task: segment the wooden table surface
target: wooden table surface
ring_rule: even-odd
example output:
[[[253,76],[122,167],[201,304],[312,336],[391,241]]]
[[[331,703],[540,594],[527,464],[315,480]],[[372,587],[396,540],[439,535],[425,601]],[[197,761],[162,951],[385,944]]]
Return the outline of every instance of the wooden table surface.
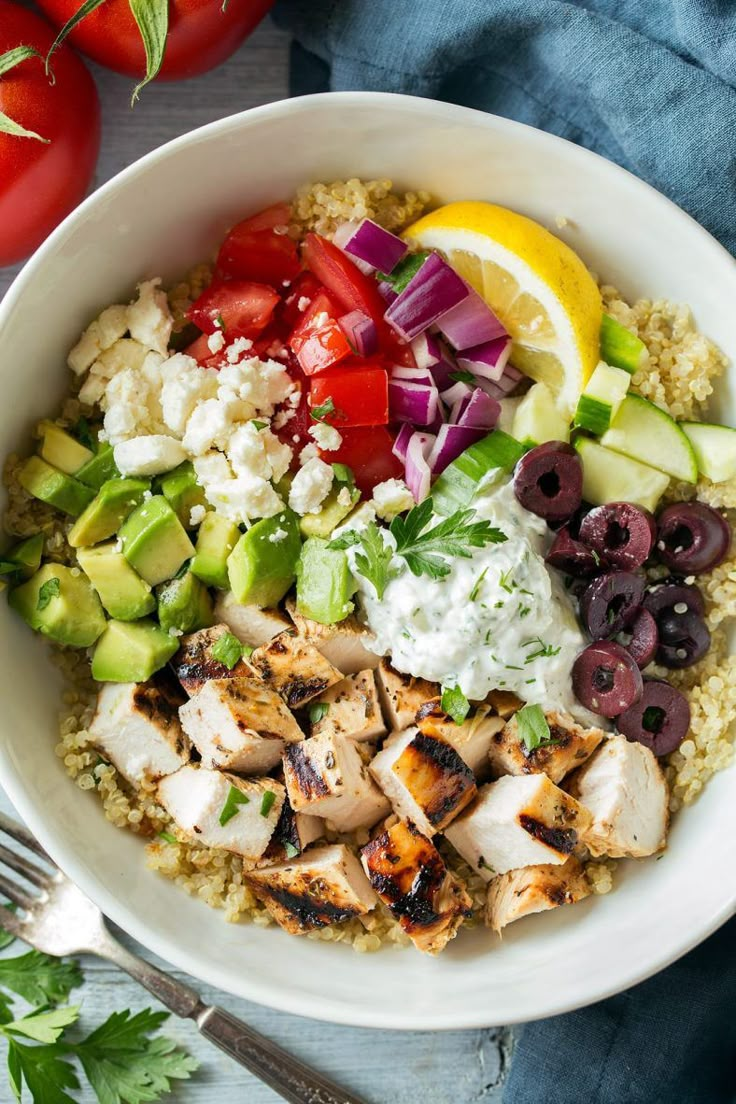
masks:
[[[206,1000],[219,1003],[374,1104],[490,1104],[499,1099],[512,1036],[505,1028],[447,1033],[382,1032],[340,1027],[281,1014],[228,996],[202,984],[201,990]],[[95,68],[103,106],[103,143],[96,184],[104,181],[148,151],[189,130],[234,112],[287,96],[288,38],[266,22],[234,58],[214,72],[183,84],[160,84],[147,87],[134,111],[129,108],[130,80]],[[279,1098],[237,1065],[201,1039],[191,1024],[171,1021],[167,1030],[202,1061],[198,1074],[170,1098],[183,1104],[214,1104],[223,1101],[274,1104]],[[79,996],[83,1004],[83,1024],[91,1025],[104,1019],[113,1009],[140,1008],[150,1003],[146,993],[119,971],[90,959],[84,962],[87,981]],[[0,298],[4,293],[18,269],[0,269]],[[93,1104],[95,1096],[87,1089],[78,1097],[83,1104]],[[0,790],[0,808],[11,813],[10,803]],[[0,1101],[8,1091],[0,1073]]]

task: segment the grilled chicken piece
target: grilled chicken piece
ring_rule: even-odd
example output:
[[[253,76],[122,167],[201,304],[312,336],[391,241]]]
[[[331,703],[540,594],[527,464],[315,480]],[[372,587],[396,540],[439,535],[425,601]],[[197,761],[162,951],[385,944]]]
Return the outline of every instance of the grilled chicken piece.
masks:
[[[543,773],[525,776],[506,776],[481,788],[477,801],[451,824],[445,833],[447,838],[466,861],[487,881],[493,877],[521,867],[545,864],[563,864],[573,851],[583,833],[589,828],[592,819],[589,811],[555,785]]]
[[[257,860],[265,853],[279,820],[284,798],[284,787],[273,778],[244,779],[235,774],[188,765],[162,780],[158,787],[158,800],[189,840],[204,847],[223,849],[240,855],[249,860]]]
[[[305,812],[328,819],[338,831],[349,832],[361,827],[369,828],[390,811],[389,801],[371,780],[356,746],[352,741],[329,734],[314,737],[286,748],[283,759],[285,783],[292,806],[298,812]]]
[[[507,719],[524,706],[524,702],[516,696],[513,692],[502,690],[491,690],[487,696],[486,700],[500,717]]]
[[[300,635],[315,645],[326,660],[346,675],[355,674],[361,671],[377,667],[380,657],[369,649],[370,642],[375,639],[353,614],[333,625],[325,625],[307,618],[298,612],[294,600],[287,600],[286,607]]]
[[[210,655],[212,647],[221,637],[230,632],[228,625],[223,623],[181,637],[179,649],[171,661],[171,665],[185,691],[190,697],[196,694],[206,682],[212,679],[222,679],[253,676],[253,669],[242,659],[231,669]]]
[[[197,694],[181,707],[179,714],[184,731],[200,753],[204,767],[255,773],[268,771],[279,762],[286,744],[302,740],[304,736],[293,716],[276,693],[253,677],[209,680]]]
[[[476,796],[477,790],[473,772],[449,743],[439,737],[426,735],[414,727],[393,735],[371,762],[369,770],[400,817],[413,822],[420,831],[429,837],[444,829],[454,818]]]
[[[494,735],[489,750],[489,759],[495,775],[510,774],[515,775],[544,772],[555,783],[560,782],[568,772],[579,766],[593,753],[606,735],[600,728],[584,728],[575,722],[569,715],[557,712],[549,712],[545,714],[550,730],[550,737],[555,743],[529,750],[519,735],[517,716],[511,716],[503,729]]]
[[[607,739],[594,755],[570,780],[569,791],[592,813],[592,825],[584,832],[583,841],[594,856],[606,855],[613,857],[645,857],[665,848],[669,816],[668,811],[669,800],[668,787],[657,759],[650,750],[641,744],[627,741],[624,736],[616,735]]]
[[[239,603],[231,591],[219,591],[214,608],[214,614],[218,621],[225,624],[232,633],[244,644],[254,648],[261,646],[283,631],[289,628],[290,622],[280,611],[273,609],[265,609],[252,605],[244,605]]]
[[[376,906],[377,898],[355,855],[342,843],[314,848],[295,858],[269,866],[247,871],[245,877],[247,883],[279,925],[291,934],[297,935],[366,914]]]
[[[326,710],[320,719],[312,723],[311,735],[329,734],[346,737],[358,741],[368,741],[385,736],[386,730],[379,702],[374,672],[369,669],[351,676],[332,686],[311,704],[325,706]]]
[[[590,895],[591,889],[586,879],[582,865],[576,857],[570,856],[563,865],[548,864],[528,867],[510,871],[493,879],[488,888],[486,911],[486,924],[499,934],[505,926],[528,915],[552,909],[565,904],[573,904]]]
[[[383,658],[376,670],[376,678],[379,696],[386,720],[391,731],[400,731],[415,724],[417,712],[426,703],[438,697],[439,688],[436,684],[401,673],[394,669],[387,658]]]
[[[397,921],[419,950],[432,954],[438,954],[456,934],[463,921],[471,915],[472,902],[463,885],[447,868],[433,843],[410,822],[400,820],[362,848],[361,859],[371,884]]]
[[[421,732],[429,736],[436,736],[448,741],[481,782],[490,776],[489,751],[493,740],[505,724],[499,716],[477,714],[467,719],[459,726],[441,709],[440,698],[434,698],[422,705],[417,712],[416,722]]]
[[[180,699],[158,682],[144,683],[105,683],[101,685],[93,718],[89,728],[93,743],[129,782],[136,785],[147,779],[154,780],[179,770],[190,759],[190,743],[182,731],[178,714]]]
[[[255,650],[250,657],[250,661],[257,673],[270,687],[281,695],[291,709],[296,709],[322,694],[331,686],[343,680],[343,674],[329,663],[313,644],[306,641],[293,630],[287,630],[274,637],[271,641]]]
[[[273,836],[265,853],[263,861],[266,865],[291,859],[306,849],[308,845],[321,837],[324,833],[325,826],[323,819],[304,813],[296,813],[292,808],[288,793],[284,789],[284,800],[279,818]]]

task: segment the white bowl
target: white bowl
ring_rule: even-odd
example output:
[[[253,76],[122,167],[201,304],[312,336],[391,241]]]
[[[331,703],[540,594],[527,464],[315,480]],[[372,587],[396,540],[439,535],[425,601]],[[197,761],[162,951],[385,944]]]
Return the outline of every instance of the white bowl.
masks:
[[[95,193],[64,222],[27,265],[0,306],[1,452],[27,447],[32,420],[53,410],[66,387],[65,354],[82,327],[101,307],[130,295],[136,281],[159,273],[169,280],[210,254],[226,227],[247,213],[290,195],[303,182],[350,177],[390,177],[400,186],[428,189],[438,200],[485,199],[511,206],[554,228],[557,215],[570,220],[561,232],[592,268],[631,296],[665,297],[691,303],[699,327],[727,351],[736,347],[736,266],[730,256],[682,211],[633,176],[579,147],[514,122],[444,104],[392,95],[348,92],[271,104],[204,127],[146,156]],[[464,933],[435,961],[410,950],[369,955],[255,926],[226,924],[221,916],[146,869],[141,840],[108,824],[95,797],[77,790],[54,754],[60,688],[41,643],[3,605],[2,728],[0,778],[14,804],[56,861],[116,923],[169,962],[232,993],[293,1013],[362,1026],[424,1029],[477,1027],[538,1018],[593,1002],[646,978],[698,943],[736,911],[736,809],[733,767],[713,779],[698,802],[676,818],[663,860],[620,865],[613,894],[515,924],[501,942],[484,931]],[[720,390],[721,415],[736,422],[733,376]]]

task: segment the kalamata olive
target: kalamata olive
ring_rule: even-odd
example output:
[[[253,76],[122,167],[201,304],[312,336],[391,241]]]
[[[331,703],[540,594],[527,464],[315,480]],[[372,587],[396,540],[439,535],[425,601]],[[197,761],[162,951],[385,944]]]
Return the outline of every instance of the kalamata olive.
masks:
[[[654,660],[659,642],[659,635],[656,621],[651,613],[642,607],[635,615],[633,620],[624,632],[618,635],[617,640],[633,658],[641,670]]]
[[[675,577],[671,577],[661,582],[648,588],[643,599],[643,606],[657,619],[666,610],[674,609],[678,613],[684,613],[690,611],[703,617],[705,611],[705,604],[702,594],[697,586],[685,583]]]
[[[639,742],[649,748],[658,756],[666,755],[678,748],[687,734],[690,723],[690,706],[682,693],[663,680],[644,680],[641,698],[617,718],[617,728],[630,742]]]
[[[598,567],[598,561],[591,551],[583,544],[573,538],[568,527],[564,525],[558,531],[546,557],[546,563],[567,574],[577,578],[594,575]]]
[[[550,522],[561,521],[571,518],[582,502],[582,466],[579,456],[574,448],[565,442],[552,441],[531,449],[517,463],[513,480],[514,493],[524,508]]]
[[[626,502],[615,502],[597,507],[589,512],[580,525],[580,540],[611,566],[627,570],[631,570],[641,566],[648,558],[656,537],[656,524],[650,512],[642,508]]]
[[[641,604],[645,588],[645,582],[640,576],[627,572],[607,572],[591,582],[581,598],[581,615],[590,634],[595,641],[613,636],[624,629],[633,619]]]
[[[731,542],[731,529],[724,516],[710,506],[700,502],[670,504],[658,516],[657,550],[662,562],[672,569],[687,574],[709,571],[719,565],[727,556]]]
[[[691,666],[704,656],[710,647],[711,635],[703,619],[692,611],[676,612],[674,608],[662,613],[658,620],[659,644],[656,660],[664,666],[677,669]]]
[[[612,718],[629,709],[639,698],[642,692],[642,676],[634,660],[624,648],[613,642],[598,642],[587,647],[575,660],[572,670],[572,684],[575,695],[582,704],[597,714]]]

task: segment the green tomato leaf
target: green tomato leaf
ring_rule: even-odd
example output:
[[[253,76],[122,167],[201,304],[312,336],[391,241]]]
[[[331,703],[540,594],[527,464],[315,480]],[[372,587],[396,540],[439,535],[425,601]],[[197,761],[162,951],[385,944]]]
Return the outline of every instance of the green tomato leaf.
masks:
[[[33,47],[20,45],[0,55],[0,77],[22,62],[33,57],[43,58],[40,52]],[[20,125],[4,113],[0,112],[0,133],[6,133],[12,136],[19,137],[32,138],[48,145],[49,140],[36,133]]]
[[[169,0],[129,0],[129,6],[138,26],[146,53],[146,76],[134,89],[131,101],[131,106],[135,104],[143,87],[158,75],[163,62],[168,31],[169,13]]]

